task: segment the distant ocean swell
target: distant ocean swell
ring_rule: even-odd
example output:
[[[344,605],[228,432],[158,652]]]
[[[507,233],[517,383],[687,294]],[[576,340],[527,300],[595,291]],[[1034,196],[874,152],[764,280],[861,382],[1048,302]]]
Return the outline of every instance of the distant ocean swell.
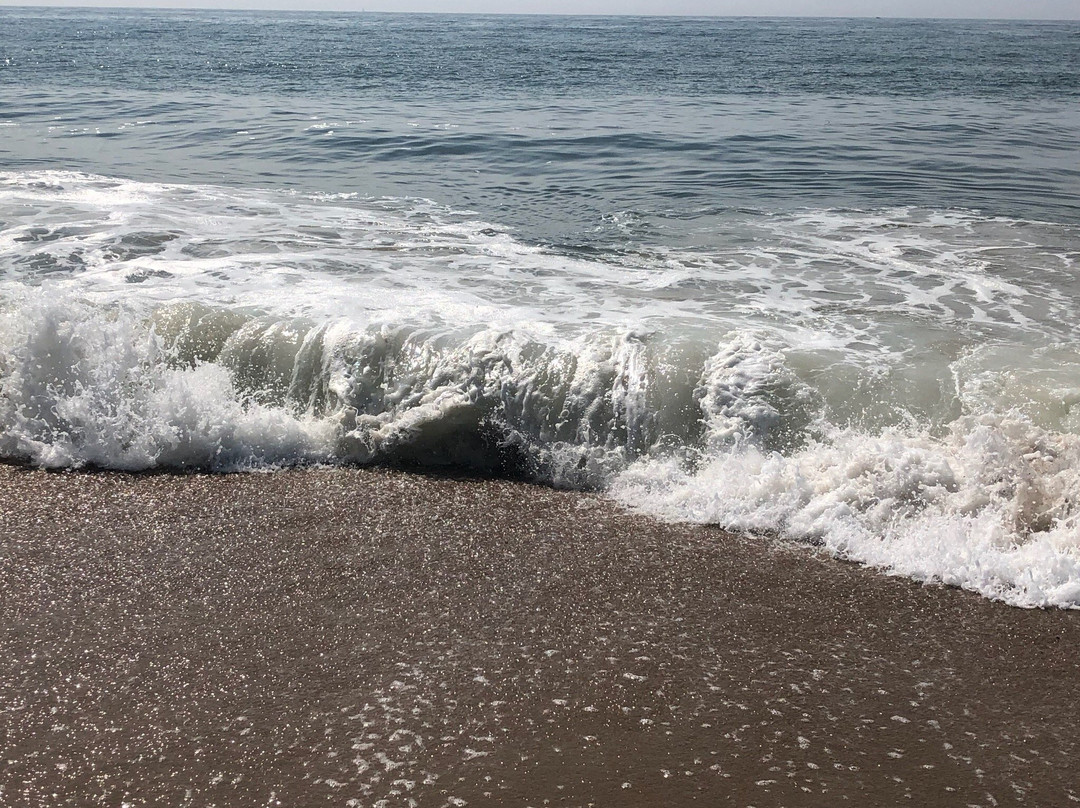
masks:
[[[666,518],[773,532],[821,545],[834,554],[925,580],[941,580],[1017,605],[1080,607],[1080,356],[1075,340],[1075,232],[1066,226],[988,218],[962,211],[701,212],[703,228],[731,233],[707,248],[645,246],[632,236],[649,216],[625,211],[612,219],[629,234],[622,244],[590,252],[529,244],[488,222],[420,200],[370,200],[200,186],[155,185],[58,172],[29,172],[0,176],[0,457],[50,468],[248,470],[312,463],[439,465],[520,476],[562,486],[599,488],[632,507]]]

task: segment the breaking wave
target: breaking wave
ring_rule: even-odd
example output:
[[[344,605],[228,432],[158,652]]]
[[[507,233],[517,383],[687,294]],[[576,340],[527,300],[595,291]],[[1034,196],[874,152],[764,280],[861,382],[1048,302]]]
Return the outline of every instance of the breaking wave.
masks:
[[[195,186],[153,185],[56,172],[0,176],[0,456],[49,468],[248,470],[311,463],[438,465],[519,476],[561,486],[602,489],[621,502],[659,517],[776,533],[822,546],[833,554],[921,580],[943,581],[1021,606],[1080,607],[1080,358],[1075,333],[1080,297],[1074,275],[1077,234],[1062,226],[989,218],[962,211],[697,212],[687,233],[710,234],[682,247],[635,240],[634,228],[652,229],[644,213],[612,217],[617,246],[582,248],[527,243],[497,226],[423,200],[369,200]]]

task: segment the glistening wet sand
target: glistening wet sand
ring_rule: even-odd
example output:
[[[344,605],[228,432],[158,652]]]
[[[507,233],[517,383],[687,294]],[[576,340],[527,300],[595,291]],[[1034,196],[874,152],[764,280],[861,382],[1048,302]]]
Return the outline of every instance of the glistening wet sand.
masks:
[[[508,482],[439,479],[393,472],[350,470],[211,476],[46,473],[0,466],[0,805],[264,806],[369,805],[825,806],[1069,804],[1079,799],[1080,612],[1017,610],[963,592],[893,579],[768,539],[735,537],[713,529],[666,525],[625,513],[598,497]]]

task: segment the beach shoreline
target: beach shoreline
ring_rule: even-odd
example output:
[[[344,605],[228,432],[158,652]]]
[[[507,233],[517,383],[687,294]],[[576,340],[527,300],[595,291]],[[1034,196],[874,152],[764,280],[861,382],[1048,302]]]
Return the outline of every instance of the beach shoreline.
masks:
[[[732,535],[714,528],[665,524],[626,512],[601,496],[506,481],[426,476],[386,470],[312,469],[261,474],[193,475],[45,472],[0,465],[0,583],[0,705],[5,717],[0,803],[24,805],[414,805],[712,805],[1063,804],[1080,797],[1077,751],[1080,613],[1016,609],[963,591],[888,577],[778,540]]]

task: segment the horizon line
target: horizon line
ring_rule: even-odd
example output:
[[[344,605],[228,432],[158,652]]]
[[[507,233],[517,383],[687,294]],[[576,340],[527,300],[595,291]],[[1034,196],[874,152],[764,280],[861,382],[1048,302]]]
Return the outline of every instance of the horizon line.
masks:
[[[165,11],[270,12],[304,14],[356,14],[454,16],[543,17],[642,18],[799,20],[803,19],[836,20],[875,19],[905,21],[1004,22],[1079,23],[1080,18],[1024,17],[995,17],[943,16],[926,17],[883,14],[858,14],[840,15],[818,14],[749,14],[654,13],[647,12],[629,13],[576,12],[454,11],[395,10],[357,8],[296,8],[255,3],[220,6],[175,4],[171,5],[139,4],[117,4],[75,1],[68,3],[9,3],[0,0],[0,9],[92,9],[126,11]]]

